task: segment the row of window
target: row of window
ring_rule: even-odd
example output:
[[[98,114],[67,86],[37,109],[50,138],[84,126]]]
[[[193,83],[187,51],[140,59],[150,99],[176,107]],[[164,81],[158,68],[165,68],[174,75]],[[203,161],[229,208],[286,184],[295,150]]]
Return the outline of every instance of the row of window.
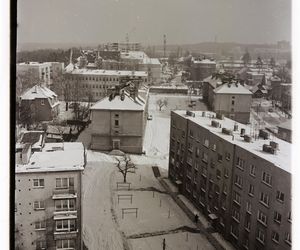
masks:
[[[56,178],[56,189],[63,189],[67,188],[74,187],[74,178],[72,177],[68,178]],[[38,178],[40,179],[33,179],[33,187],[38,188],[44,188],[45,186],[45,180],[42,178]]]
[[[75,249],[75,240],[73,239],[65,239],[61,240],[56,240],[56,249],[59,250],[70,250]],[[45,240],[39,240],[37,241],[36,242],[36,250],[40,250],[47,249],[47,245]]]
[[[55,222],[56,228],[55,226],[56,231],[67,231],[71,232],[76,231],[76,220],[74,219],[65,219],[63,220],[56,220]],[[46,230],[46,221],[44,220],[40,221],[35,222],[35,230]]]
[[[91,81],[95,81],[112,82],[119,82],[119,78],[117,77],[101,77],[89,76],[83,77],[85,76],[78,76],[80,77],[76,76],[69,75],[65,78],[72,80],[78,80],[85,81],[83,80],[89,81],[87,80]],[[147,82],[147,78],[144,78],[144,82]],[[142,79],[142,77],[137,77],[138,79]]]

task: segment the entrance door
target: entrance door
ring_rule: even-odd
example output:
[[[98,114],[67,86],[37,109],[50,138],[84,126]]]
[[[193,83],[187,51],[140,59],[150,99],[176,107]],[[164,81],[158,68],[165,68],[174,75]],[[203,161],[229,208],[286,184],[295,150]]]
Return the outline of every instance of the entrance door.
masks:
[[[119,151],[120,147],[120,141],[118,138],[117,140],[113,140],[113,149],[118,149]]]

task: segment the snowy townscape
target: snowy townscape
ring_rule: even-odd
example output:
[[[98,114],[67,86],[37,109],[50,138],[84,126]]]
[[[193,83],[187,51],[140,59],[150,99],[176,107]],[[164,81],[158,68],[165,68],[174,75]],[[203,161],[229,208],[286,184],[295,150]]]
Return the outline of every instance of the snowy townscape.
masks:
[[[69,6],[63,14],[57,8],[48,6],[50,14],[56,10],[58,20],[64,15],[67,23],[68,10],[73,10],[74,17],[86,20],[86,31],[77,32],[77,36],[100,32],[99,41],[75,43],[69,37],[69,44],[60,45],[18,43],[15,86],[16,92],[15,129],[14,250],[101,250],[142,250],[271,249],[292,249],[292,201],[291,182],[292,116],[291,91],[293,83],[290,40],[280,34],[269,40],[256,40],[236,42],[218,42],[219,30],[212,42],[199,38],[195,40],[176,40],[174,34],[183,27],[180,19],[173,24],[174,29],[156,30],[160,42],[143,39],[142,27],[148,28],[141,20],[148,15],[139,2],[129,1],[128,6],[118,1],[105,1],[105,6],[90,0],[92,6]],[[99,30],[89,29],[89,22],[96,21],[91,8],[95,7],[106,15],[105,8],[110,9],[113,3],[116,17],[124,32],[114,30],[114,23],[106,23],[110,28],[103,28],[99,20]],[[28,6],[18,3],[20,20],[29,15]],[[135,16],[136,27],[132,28],[123,11]],[[205,34],[205,29],[197,31],[197,24],[191,18],[189,29]],[[210,4],[195,4],[195,8],[214,9]],[[44,5],[31,0],[35,12]],[[144,4],[156,17],[151,1]],[[133,2],[144,11],[132,11]],[[48,32],[57,22],[51,19]],[[92,14],[88,17],[83,14],[89,9]],[[20,37],[24,36],[20,22]],[[234,11],[226,8],[229,16]],[[139,37],[142,42],[131,42]],[[175,9],[175,0],[170,7]],[[158,9],[157,16],[163,15]]]

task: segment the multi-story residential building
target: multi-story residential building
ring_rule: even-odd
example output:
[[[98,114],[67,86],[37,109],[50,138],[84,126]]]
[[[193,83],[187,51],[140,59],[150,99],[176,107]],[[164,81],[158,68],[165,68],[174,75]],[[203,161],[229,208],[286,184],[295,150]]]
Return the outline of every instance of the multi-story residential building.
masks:
[[[82,143],[47,143],[39,150],[33,150],[31,143],[27,143],[22,147],[18,147],[16,152],[15,183],[15,241],[16,249],[47,249],[51,250],[66,249],[82,249],[82,173],[86,163],[85,150]]]
[[[195,59],[191,61],[191,65],[190,69],[191,75],[191,80],[200,81],[216,72],[216,62],[213,60],[206,59],[198,60]]]
[[[114,149],[118,149],[128,153],[142,153],[143,149],[143,143],[144,129],[146,122],[147,114],[148,92],[146,92],[142,98],[138,92],[137,86],[130,94],[125,91],[121,94],[114,97],[106,97],[98,102],[90,108],[91,110],[91,149],[106,151],[110,151]]]
[[[20,117],[22,112],[26,115],[30,115],[32,122],[48,121],[52,120],[58,115],[59,111],[59,102],[57,96],[54,92],[47,88],[39,85],[36,85],[31,88],[21,95],[20,100],[21,98],[20,106],[21,104],[20,113]]]
[[[136,43],[130,42],[132,43],[126,42],[116,42],[114,43],[107,43],[109,44],[105,45],[105,48],[109,50],[124,51],[140,51],[141,49],[141,45],[140,43]]]
[[[31,80],[40,80],[40,83],[48,87],[51,85],[51,63],[47,62],[40,63],[38,62],[24,62],[22,63],[18,63],[17,66],[17,74],[22,75],[26,74],[30,74],[30,76]]]
[[[207,104],[210,109],[215,112],[220,113],[237,121],[243,123],[248,123],[250,118],[250,110],[252,98],[252,92],[239,83],[225,83],[223,84],[221,79],[217,77],[211,76],[203,79],[203,99]]]
[[[291,171],[290,160],[291,144],[274,137],[263,130],[254,130],[251,126],[247,126],[226,118],[217,119],[217,114],[212,112],[173,111],[171,117],[169,172],[169,178],[179,186],[179,191],[185,196],[211,220],[215,229],[219,231],[239,249],[291,249]]]
[[[79,98],[81,100],[88,100],[92,96],[93,101],[97,101],[107,96],[109,89],[119,84],[121,79],[125,77],[134,77],[144,83],[148,84],[148,73],[144,71],[127,71],[123,70],[119,71],[115,70],[103,70],[95,69],[97,70],[81,69],[73,68],[65,72],[65,78],[69,80],[70,91],[76,91],[80,93]]]

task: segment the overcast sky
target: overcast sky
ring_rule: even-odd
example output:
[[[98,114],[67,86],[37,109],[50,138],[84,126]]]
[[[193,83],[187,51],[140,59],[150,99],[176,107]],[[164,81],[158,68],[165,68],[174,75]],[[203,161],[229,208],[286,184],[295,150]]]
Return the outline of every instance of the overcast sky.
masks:
[[[167,34],[167,44],[173,44],[194,43],[217,40],[219,42],[264,43],[273,43],[279,40],[291,40],[291,0],[285,0],[18,0],[18,42],[57,43],[102,43],[112,41],[125,41],[126,33],[129,33],[129,41],[140,42],[145,45],[152,44],[162,44],[163,34]]]

